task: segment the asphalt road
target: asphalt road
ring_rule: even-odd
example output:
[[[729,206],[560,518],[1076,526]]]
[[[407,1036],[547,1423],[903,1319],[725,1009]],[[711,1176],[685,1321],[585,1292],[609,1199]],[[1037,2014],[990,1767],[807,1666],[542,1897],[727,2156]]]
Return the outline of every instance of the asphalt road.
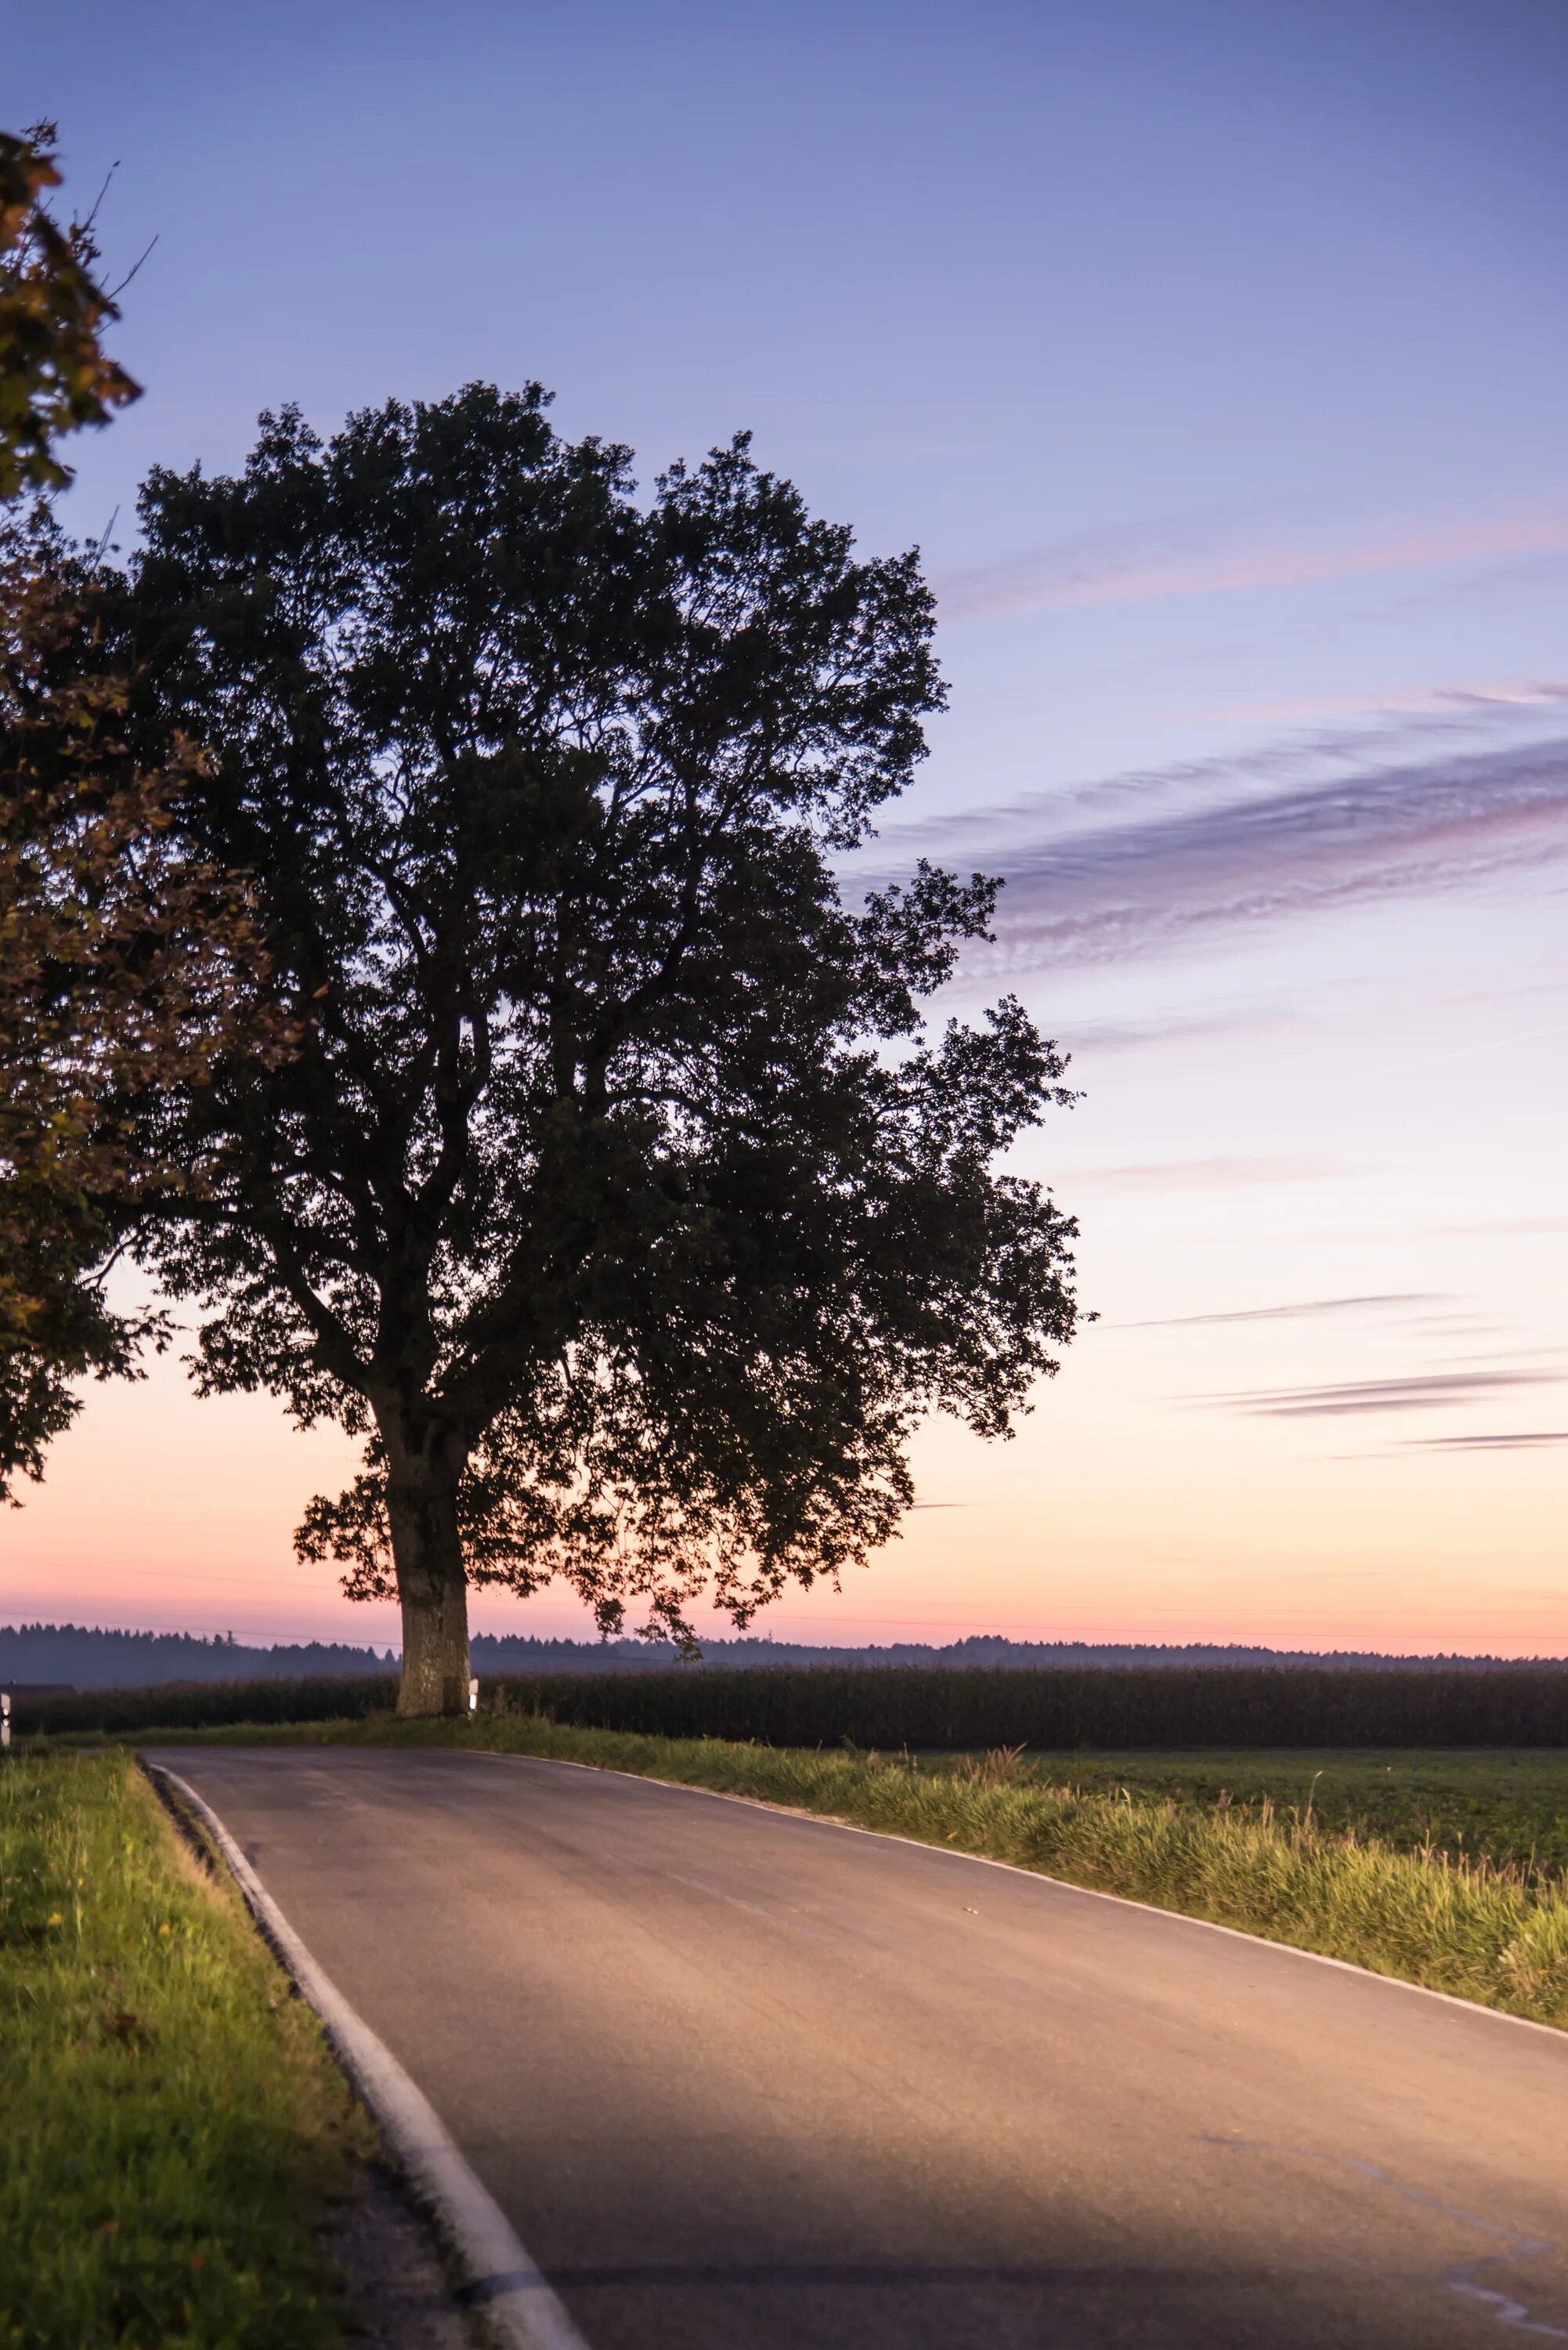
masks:
[[[1568,2340],[1568,2041],[1280,1950],[944,1853],[655,1783],[534,1761],[385,1750],[182,1750],[164,1756],[216,1809],[317,1959],[425,2091],[597,2350],[1376,2350]]]

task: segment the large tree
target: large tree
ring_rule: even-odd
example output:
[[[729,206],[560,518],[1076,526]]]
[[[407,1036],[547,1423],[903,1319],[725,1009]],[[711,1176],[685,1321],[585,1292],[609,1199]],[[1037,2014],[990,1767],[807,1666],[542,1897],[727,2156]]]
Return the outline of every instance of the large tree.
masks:
[[[938,1406],[1001,1434],[1074,1327],[1069,1222],[1039,1187],[996,1170],[999,1155],[1063,1093],[1061,1061],[1013,1001],[928,1038],[919,1008],[991,918],[995,885],[929,870],[850,907],[835,870],[923,754],[922,720],[943,698],[931,651],[932,604],[914,556],[857,561],[848,530],[811,518],[793,487],[755,468],[744,438],[635,498],[625,449],[552,432],[544,392],[472,386],[445,401],[360,413],[324,445],[293,410],[268,418],[242,478],[156,473],[141,502],[145,545],[126,588],[129,650],[154,687],[140,715],[151,754],[182,729],[210,747],[183,809],[202,858],[249,872],[283,1002],[306,1024],[304,1048],[278,1066],[219,1063],[210,1083],[147,1104],[138,1144],[186,1171],[183,1187],[143,1206],[138,1244],[174,1295],[204,1302],[196,1376],[206,1390],[267,1388],[305,1424],[329,1416],[367,1439],[365,1471],[344,1496],[310,1505],[299,1546],[348,1565],[349,1589],[401,1600],[404,1711],[454,1710],[465,1700],[467,1583],[529,1591],[561,1574],[614,1629],[632,1601],[679,1638],[699,1591],[742,1620],[788,1582],[834,1576],[889,1536],[911,1498],[907,1444],[919,1417]]]

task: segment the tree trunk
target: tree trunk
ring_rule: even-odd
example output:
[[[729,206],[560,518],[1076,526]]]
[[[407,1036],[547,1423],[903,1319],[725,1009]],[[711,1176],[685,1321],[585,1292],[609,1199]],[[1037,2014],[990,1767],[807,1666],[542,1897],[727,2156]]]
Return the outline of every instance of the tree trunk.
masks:
[[[388,1507],[402,1623],[403,1650],[398,1711],[404,1715],[458,1715],[468,1711],[470,1666],[465,1572],[455,1503],[463,1459],[455,1448],[435,1440],[415,1453],[382,1430],[389,1454]]]

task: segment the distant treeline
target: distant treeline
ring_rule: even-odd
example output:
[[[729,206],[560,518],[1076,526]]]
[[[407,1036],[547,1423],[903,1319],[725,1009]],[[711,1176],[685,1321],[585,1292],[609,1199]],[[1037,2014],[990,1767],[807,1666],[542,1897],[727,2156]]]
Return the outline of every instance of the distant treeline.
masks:
[[[193,1635],[95,1628],[72,1625],[26,1624],[0,1627],[0,1687],[19,1683],[65,1683],[79,1690],[126,1689],[189,1681],[224,1681],[386,1673],[398,1663],[393,1652],[330,1642],[252,1648],[222,1635],[211,1639]]]
[[[860,1670],[907,1668],[1036,1671],[1092,1668],[1122,1670],[1178,1667],[1234,1670],[1262,1668],[1358,1671],[1492,1671],[1528,1669],[1488,1657],[1390,1657],[1370,1652],[1282,1651],[1245,1646],[1014,1642],[1000,1636],[977,1635],[942,1647],[909,1642],[855,1648],[744,1638],[706,1641],[700,1669],[730,1671],[827,1666]],[[396,1668],[396,1652],[330,1643],[262,1647],[189,1635],[34,1624],[0,1627],[0,1685],[56,1682],[84,1690],[150,1688],[175,1683],[380,1676]],[[473,1669],[481,1678],[566,1673],[646,1673],[671,1667],[691,1672],[672,1647],[629,1638],[607,1643],[478,1634],[472,1642]]]
[[[1568,1746],[1568,1668],[1554,1665],[1506,1671],[1163,1667],[1133,1670],[1090,1668],[1025,1673],[991,1669],[814,1667],[770,1670],[568,1674],[496,1678],[485,1688],[485,1702],[580,1725],[676,1737],[710,1736],[780,1745],[952,1751],[1012,1746],[1066,1752],[1127,1748]],[[18,1703],[18,1728],[129,1732],[242,1722],[312,1721],[388,1711],[396,1700],[393,1676],[130,1690]]]

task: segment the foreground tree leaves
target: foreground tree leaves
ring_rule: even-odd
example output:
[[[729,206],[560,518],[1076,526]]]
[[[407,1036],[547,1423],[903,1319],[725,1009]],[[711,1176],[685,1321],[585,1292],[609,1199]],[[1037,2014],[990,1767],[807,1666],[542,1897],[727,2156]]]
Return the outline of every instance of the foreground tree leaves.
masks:
[[[329,1416],[368,1438],[365,1472],[346,1495],[310,1505],[298,1546],[348,1565],[349,1590],[401,1599],[407,1710],[455,1709],[466,1693],[468,1582],[529,1592],[563,1575],[613,1631],[631,1606],[680,1638],[700,1591],[741,1621],[788,1583],[836,1575],[888,1537],[911,1497],[906,1447],[918,1418],[937,1406],[1000,1435],[1074,1328],[1069,1220],[996,1160],[1063,1091],[1061,1061],[1013,1002],[929,1039],[918,1007],[990,921],[996,885],[928,869],[852,910],[834,872],[923,754],[921,720],[942,701],[917,559],[857,561],[848,530],[812,519],[791,486],[756,469],[743,438],[635,501],[625,450],[553,435],[544,393],[472,386],[446,401],[361,413],[324,445],[292,410],[270,418],[241,479],[154,473],[142,498],[146,546],[124,588],[119,657],[147,683],[134,713],[143,759],[167,757],[183,733],[210,751],[182,803],[197,849],[214,869],[248,871],[281,1001],[309,1007],[299,1054],[271,1067],[220,1055],[207,1081],[141,1101],[132,1147],[182,1179],[142,1196],[138,1248],[176,1295],[206,1301],[198,1375],[207,1390],[266,1387],[305,1423]]]
[[[151,1087],[202,1084],[215,1056],[240,1043],[273,1055],[289,1048],[290,1023],[256,993],[265,962],[243,887],[188,854],[173,824],[181,793],[201,766],[189,743],[176,737],[161,767],[140,769],[119,733],[127,687],[103,665],[95,581],[40,512],[0,521],[0,1498],[8,1497],[15,1475],[41,1476],[46,1445],[78,1410],[78,1380],[132,1373],[140,1344],[164,1338],[161,1315],[115,1313],[103,1292],[119,1228],[145,1187],[166,1198],[184,1185],[182,1169],[142,1155],[131,1135],[137,1109]]]
[[[56,453],[57,440],[137,396],[137,386],[101,348],[100,331],[119,314],[98,279],[90,218],[62,228],[47,212],[47,192],[60,184],[52,124],[0,136],[0,1499],[11,1498],[16,1475],[41,1476],[45,1448],[80,1408],[75,1384],[85,1375],[130,1374],[140,1342],[165,1335],[160,1315],[113,1312],[103,1291],[119,1218],[143,1182],[177,1190],[181,1170],[140,1159],[130,1138],[129,1106],[161,1083],[200,1083],[215,1052],[233,1050],[242,1031],[265,1053],[286,1049],[289,1023],[254,992],[265,964],[243,889],[180,847],[171,826],[181,789],[200,763],[182,736],[151,769],[132,761],[118,731],[126,686],[105,664],[99,583],[27,493],[61,488],[71,476]]]
[[[45,121],[20,134],[0,132],[0,503],[64,487],[71,476],[55,452],[59,438],[82,426],[106,423],[114,409],[138,398],[140,388],[102,348],[101,331],[120,315],[96,275],[98,254],[89,218],[61,227],[47,211],[47,192],[62,184],[56,155],[57,127]]]

